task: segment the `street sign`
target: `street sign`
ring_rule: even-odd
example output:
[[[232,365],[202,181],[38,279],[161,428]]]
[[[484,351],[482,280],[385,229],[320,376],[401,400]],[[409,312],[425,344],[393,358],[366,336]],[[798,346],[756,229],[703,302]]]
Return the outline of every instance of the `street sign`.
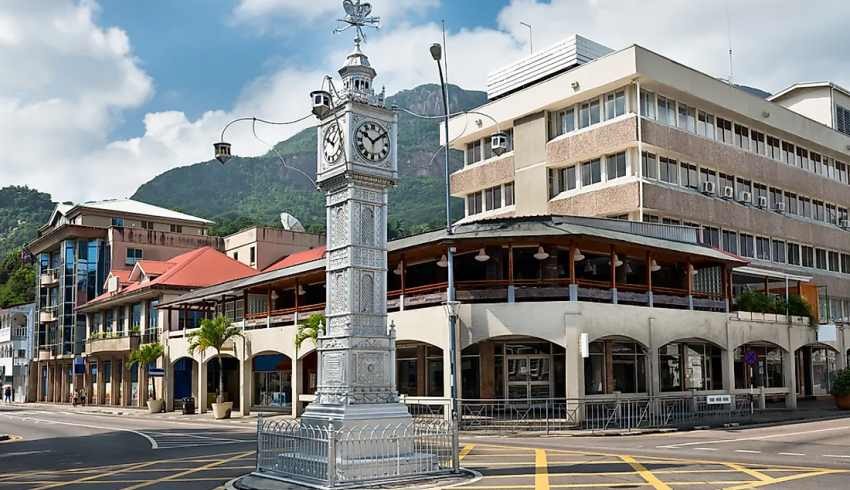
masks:
[[[718,405],[731,404],[732,400],[731,395],[707,395],[706,400],[708,405]]]
[[[744,359],[747,365],[754,366],[758,364],[758,356],[756,352],[751,350],[745,352]]]
[[[163,368],[149,368],[148,371],[148,375],[151,377],[164,377],[165,372]]]

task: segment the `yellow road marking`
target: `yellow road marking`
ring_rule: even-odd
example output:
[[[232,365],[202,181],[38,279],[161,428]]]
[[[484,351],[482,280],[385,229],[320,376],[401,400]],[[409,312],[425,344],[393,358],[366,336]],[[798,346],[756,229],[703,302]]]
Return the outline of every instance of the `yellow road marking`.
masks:
[[[650,485],[657,490],[670,490],[670,487],[659,479],[641,463],[631,456],[623,455],[621,457],[623,461],[627,463]]]
[[[727,488],[726,490],[742,490],[756,488],[799,479],[821,476],[829,474],[846,473],[848,470],[833,470],[825,469],[817,471],[786,476],[772,479],[768,481],[761,481],[753,482],[742,485]]]
[[[545,449],[535,449],[535,466],[536,470],[535,475],[535,490],[549,490],[550,487],[549,482],[547,457]]]
[[[771,482],[775,479],[774,478],[761,472],[754,469],[743,466],[739,464],[732,463],[728,463],[725,465],[735,470],[746,474],[755,478],[760,481]]]
[[[36,488],[32,490],[46,490],[44,489],[59,487],[88,482],[95,479],[114,475],[132,469],[136,469],[150,466],[161,461],[152,461],[129,466],[121,469],[111,471],[104,473],[100,473],[86,477],[71,481],[63,482],[58,482]]]
[[[462,449],[459,454],[459,460],[463,460],[473,449],[475,446],[475,444],[466,444]]]
[[[613,471],[609,472],[548,472],[549,478],[587,476],[597,477],[612,476],[619,476],[636,475],[638,471]],[[737,473],[740,471],[733,469],[695,469],[693,470],[653,470],[652,473],[656,475],[697,474],[724,473]],[[516,474],[514,475],[485,475],[485,479],[497,479],[514,478],[528,476],[528,474]],[[799,470],[785,469],[783,470],[771,470],[778,472],[790,472]],[[558,486],[551,483],[550,488],[555,488]],[[669,482],[669,484],[675,485],[680,482]],[[737,483],[749,482],[749,480],[739,481]]]
[[[8,434],[9,438],[3,441],[0,441],[0,444],[10,443],[15,442],[17,442],[23,439],[23,437],[19,435],[12,434]]]
[[[144,483],[127,487],[123,490],[133,490],[180,478],[187,475],[219,466],[232,461],[240,459],[253,453],[255,451],[250,451],[238,454],[229,458],[223,459],[216,462],[210,463],[199,468],[185,471],[161,478]]]

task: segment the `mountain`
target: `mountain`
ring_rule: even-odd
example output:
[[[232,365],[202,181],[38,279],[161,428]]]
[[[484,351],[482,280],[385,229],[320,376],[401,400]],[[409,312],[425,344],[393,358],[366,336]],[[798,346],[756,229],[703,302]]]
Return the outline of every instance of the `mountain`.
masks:
[[[218,224],[212,231],[218,234],[227,234],[252,224],[278,225],[280,212],[285,211],[299,218],[308,230],[322,231],[325,224],[324,199],[301,174],[282,166],[278,153],[288,164],[314,177],[316,170],[316,128],[308,128],[277,144],[275,150],[258,157],[234,157],[224,166],[213,160],[170,170],[141,185],[132,198],[214,220]],[[438,149],[440,119],[421,119],[400,111],[398,138],[400,184],[390,191],[390,236],[397,237],[439,227],[445,223],[445,190],[443,160],[435,155]],[[427,116],[442,115],[442,99],[439,85],[429,84],[400,92],[386,99],[387,107],[396,106]],[[456,86],[449,86],[449,102],[451,111],[471,109],[486,102],[486,93],[477,91],[468,91]],[[453,170],[463,165],[461,152],[452,151],[451,166]],[[463,207],[458,199],[452,204],[454,217],[461,217]]]
[[[9,253],[18,249],[35,237],[37,233],[37,229],[47,221],[55,206],[49,194],[21,186],[0,187],[0,260]]]

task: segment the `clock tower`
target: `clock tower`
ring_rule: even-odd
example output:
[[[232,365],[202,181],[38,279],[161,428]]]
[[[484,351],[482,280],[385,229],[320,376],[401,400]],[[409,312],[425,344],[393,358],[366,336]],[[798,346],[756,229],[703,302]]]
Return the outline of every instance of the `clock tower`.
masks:
[[[363,37],[360,28],[352,50],[339,72],[343,84],[338,90],[329,78],[330,89],[323,92],[322,109],[313,111],[319,116],[317,184],[326,196],[327,234],[326,271],[326,330],[318,341],[319,377],[315,401],[306,408],[302,420],[305,425],[343,427],[405,423],[411,420],[407,410],[399,401],[395,385],[395,336],[387,324],[386,303],[387,239],[387,190],[397,183],[397,113],[384,107],[384,94],[375,94],[374,83],[376,72],[361,49]]]

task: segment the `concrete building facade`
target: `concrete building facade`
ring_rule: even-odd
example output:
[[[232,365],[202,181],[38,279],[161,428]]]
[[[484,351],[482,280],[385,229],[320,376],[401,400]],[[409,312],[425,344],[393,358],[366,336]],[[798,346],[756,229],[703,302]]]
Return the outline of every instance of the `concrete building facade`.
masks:
[[[0,309],[0,394],[4,394],[6,385],[12,389],[12,401],[25,401],[26,395],[26,389],[29,379],[28,367],[32,354],[32,343],[35,319],[35,309],[34,304],[23,304]]]

